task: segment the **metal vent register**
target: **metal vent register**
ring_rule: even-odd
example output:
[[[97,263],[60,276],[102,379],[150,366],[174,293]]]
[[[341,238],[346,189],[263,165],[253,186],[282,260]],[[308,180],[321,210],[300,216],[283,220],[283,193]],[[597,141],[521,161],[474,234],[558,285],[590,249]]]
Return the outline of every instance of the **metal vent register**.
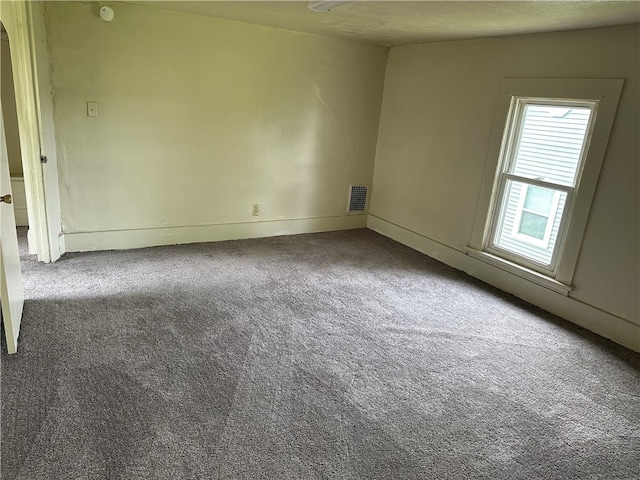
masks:
[[[367,186],[351,186],[350,189],[349,201],[348,212],[364,212],[366,207],[367,192],[368,190]]]

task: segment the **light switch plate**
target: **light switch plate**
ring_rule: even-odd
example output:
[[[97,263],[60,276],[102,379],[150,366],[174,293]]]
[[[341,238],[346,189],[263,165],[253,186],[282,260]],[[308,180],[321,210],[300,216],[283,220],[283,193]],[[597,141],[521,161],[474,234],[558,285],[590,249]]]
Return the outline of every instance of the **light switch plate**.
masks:
[[[98,115],[98,104],[95,102],[87,102],[87,116],[92,117],[97,117]]]

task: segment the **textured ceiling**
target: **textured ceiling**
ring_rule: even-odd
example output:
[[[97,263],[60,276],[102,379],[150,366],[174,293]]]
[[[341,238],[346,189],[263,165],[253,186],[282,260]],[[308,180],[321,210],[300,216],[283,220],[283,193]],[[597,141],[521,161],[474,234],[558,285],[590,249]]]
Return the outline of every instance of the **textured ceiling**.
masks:
[[[495,2],[475,1],[377,1],[358,0],[326,12],[314,12],[308,9],[306,1],[138,1],[130,2],[158,8],[304,32],[347,38],[386,46],[447,40],[566,30],[640,22],[640,1],[499,1]]]

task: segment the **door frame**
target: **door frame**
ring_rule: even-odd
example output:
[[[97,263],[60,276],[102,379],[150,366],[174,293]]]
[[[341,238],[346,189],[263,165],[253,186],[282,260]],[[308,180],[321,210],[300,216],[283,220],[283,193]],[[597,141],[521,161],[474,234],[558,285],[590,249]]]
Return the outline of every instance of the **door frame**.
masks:
[[[49,77],[49,71],[43,3],[20,0],[11,2],[0,2],[0,20],[8,33],[11,56],[22,157],[31,243],[30,249],[34,250],[39,261],[48,262],[57,260],[64,251],[64,244],[62,235],[56,149],[53,125],[53,108]],[[41,162],[41,154],[48,158],[46,163]]]

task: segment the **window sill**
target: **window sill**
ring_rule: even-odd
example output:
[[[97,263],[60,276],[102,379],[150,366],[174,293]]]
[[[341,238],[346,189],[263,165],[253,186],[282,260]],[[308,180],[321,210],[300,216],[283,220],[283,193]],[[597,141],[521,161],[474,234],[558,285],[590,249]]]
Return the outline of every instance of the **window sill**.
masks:
[[[463,252],[476,259],[510,273],[560,294],[567,296],[572,291],[572,287],[535,271],[496,256],[489,253],[468,247],[466,247]]]

